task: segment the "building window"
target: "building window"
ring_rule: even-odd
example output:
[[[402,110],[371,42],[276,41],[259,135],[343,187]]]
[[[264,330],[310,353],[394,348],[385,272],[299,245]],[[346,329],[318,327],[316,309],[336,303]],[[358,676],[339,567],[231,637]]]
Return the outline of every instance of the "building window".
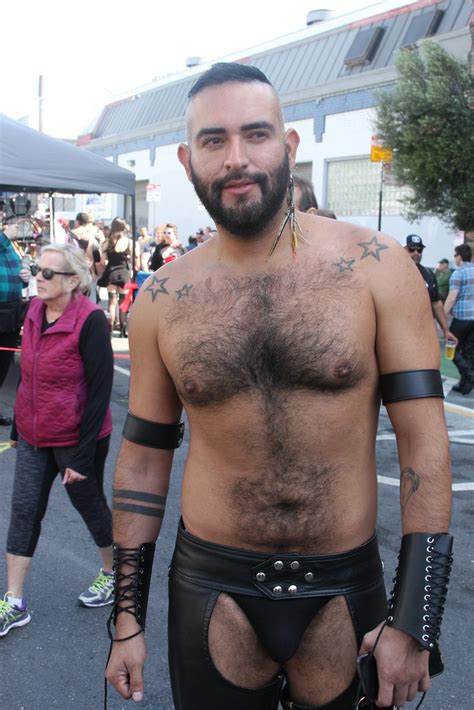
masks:
[[[381,168],[381,163],[371,162],[369,157],[352,159],[327,161],[327,207],[335,212],[338,216],[349,215],[378,215]],[[383,215],[400,215],[402,211],[401,200],[410,194],[409,189],[395,183],[389,174],[384,184],[383,197]]]
[[[380,27],[369,27],[371,28],[359,30],[352,43],[344,59],[344,64],[348,66],[355,66],[367,64],[372,60],[383,36],[384,30]]]

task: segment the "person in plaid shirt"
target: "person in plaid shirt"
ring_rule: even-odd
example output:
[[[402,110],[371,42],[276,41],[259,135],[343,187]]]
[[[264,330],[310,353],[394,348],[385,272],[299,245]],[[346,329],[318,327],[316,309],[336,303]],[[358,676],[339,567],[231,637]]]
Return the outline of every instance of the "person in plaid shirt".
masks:
[[[473,390],[474,384],[474,265],[471,261],[472,257],[472,251],[469,245],[463,244],[455,247],[454,259],[457,268],[450,277],[448,296],[444,307],[447,315],[452,309],[453,319],[450,330],[455,334],[459,341],[454,359],[455,364],[461,375],[459,383],[453,387],[453,390],[459,392],[463,395],[467,395]]]
[[[11,351],[1,349],[15,347],[21,327],[22,300],[22,290],[28,283],[30,274],[28,269],[22,269],[20,256],[16,251],[11,240],[17,236],[17,225],[3,226],[0,235],[0,387],[2,386],[6,378],[13,355]],[[10,426],[12,422],[11,418],[0,413],[0,426]]]

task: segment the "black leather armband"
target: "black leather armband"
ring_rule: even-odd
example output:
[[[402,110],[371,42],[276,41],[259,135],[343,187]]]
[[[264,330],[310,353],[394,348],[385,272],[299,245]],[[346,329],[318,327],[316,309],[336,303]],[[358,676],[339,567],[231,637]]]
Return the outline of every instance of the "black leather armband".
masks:
[[[163,424],[142,419],[128,412],[124,427],[122,436],[129,441],[148,447],[162,449],[174,449],[179,448],[183,440],[184,432],[184,422],[180,422],[173,424]]]
[[[115,641],[122,641],[130,639],[144,631],[145,627],[148,599],[155,548],[155,543],[142,543],[139,548],[123,548],[114,543],[113,548],[114,592],[114,603],[108,623],[109,638]],[[132,615],[140,626],[140,630],[130,636],[119,639],[114,639],[111,630],[111,623],[115,625],[119,614],[124,612]]]
[[[433,369],[423,369],[419,370],[406,371],[391,373],[380,376],[380,388],[382,399],[384,405],[400,401],[414,399],[435,397],[444,398],[444,395],[440,371]]]
[[[452,549],[453,539],[451,535],[446,533],[412,533],[403,535],[394,587],[389,604],[387,624],[407,633],[418,641],[422,650],[438,653],[437,644],[440,635],[440,631],[452,563]]]

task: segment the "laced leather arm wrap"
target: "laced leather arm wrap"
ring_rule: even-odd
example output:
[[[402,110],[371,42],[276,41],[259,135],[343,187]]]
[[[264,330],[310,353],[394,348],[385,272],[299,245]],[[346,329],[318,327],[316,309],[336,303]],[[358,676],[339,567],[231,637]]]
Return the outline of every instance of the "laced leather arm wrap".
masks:
[[[381,375],[379,380],[382,399],[384,405],[400,401],[421,398],[433,397],[444,398],[441,375],[438,369],[421,369],[416,370],[397,372]]]
[[[183,440],[184,432],[184,422],[179,422],[172,424],[164,424],[143,419],[134,415],[129,410],[125,423],[122,436],[129,441],[148,447],[162,449],[172,449],[179,448]]]
[[[420,643],[420,649],[438,653],[437,644],[440,635],[441,625],[452,563],[452,549],[453,539],[451,535],[446,533],[411,533],[403,536],[399,557],[398,568],[394,580],[395,584],[389,604],[387,624],[409,634]]]
[[[107,623],[109,638],[115,641],[125,641],[145,631],[145,625],[150,583],[155,549],[155,543],[142,543],[139,548],[123,548],[116,544],[113,545],[113,568],[115,577],[114,600],[112,611]],[[123,612],[131,614],[142,629],[130,636],[120,639],[114,639],[111,629],[112,622],[115,626],[118,615]]]

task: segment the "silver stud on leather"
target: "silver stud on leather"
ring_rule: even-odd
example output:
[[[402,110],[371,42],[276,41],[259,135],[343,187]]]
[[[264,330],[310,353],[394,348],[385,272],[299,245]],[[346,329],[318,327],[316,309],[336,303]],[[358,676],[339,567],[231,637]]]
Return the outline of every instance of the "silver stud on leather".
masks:
[[[293,570],[298,570],[300,566],[300,563],[297,561],[292,561],[290,564],[290,568]]]
[[[282,592],[283,591],[281,586],[279,585],[278,585],[273,588],[273,593],[276,594],[281,594]]]
[[[256,577],[257,581],[261,582],[265,581],[266,577],[266,574],[263,572],[258,572],[256,575]]]
[[[283,561],[279,560],[274,562],[274,566],[273,564],[275,570],[282,570],[284,566],[284,565]]]
[[[314,577],[314,574],[311,572],[307,572],[305,575],[305,581],[309,582],[313,581]]]
[[[297,586],[295,585],[290,585],[288,588],[288,592],[291,594],[296,594],[297,590]]]

